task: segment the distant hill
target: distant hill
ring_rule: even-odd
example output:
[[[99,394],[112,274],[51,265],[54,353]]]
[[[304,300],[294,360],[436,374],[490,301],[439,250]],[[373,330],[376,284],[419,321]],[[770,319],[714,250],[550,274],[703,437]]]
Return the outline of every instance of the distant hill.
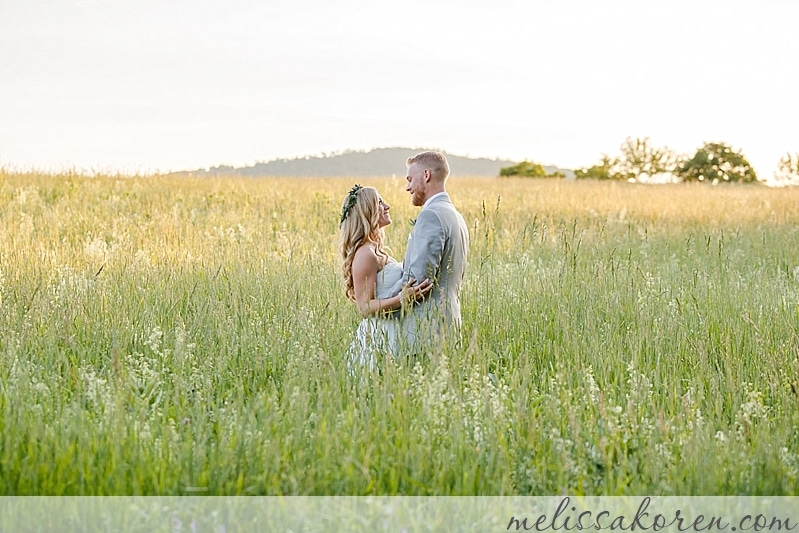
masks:
[[[259,163],[245,167],[222,166],[174,173],[178,175],[201,176],[217,176],[224,175],[261,177],[278,176],[305,177],[378,177],[404,175],[406,169],[405,162],[408,158],[426,149],[393,147],[375,149],[368,151],[348,151],[327,155],[275,160]],[[445,153],[453,176],[467,176],[494,177],[499,175],[500,168],[516,164],[514,161],[483,158],[472,158]],[[552,166],[548,166],[544,168],[549,172],[555,172],[559,168]],[[568,176],[571,171],[560,169]]]

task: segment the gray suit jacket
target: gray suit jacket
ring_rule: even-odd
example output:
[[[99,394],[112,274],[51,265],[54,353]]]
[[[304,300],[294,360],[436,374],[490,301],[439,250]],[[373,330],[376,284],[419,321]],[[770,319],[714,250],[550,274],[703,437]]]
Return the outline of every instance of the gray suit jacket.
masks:
[[[453,327],[458,328],[461,324],[461,316],[459,295],[466,268],[469,240],[468,228],[463,218],[451,202],[447,193],[437,197],[420,211],[409,239],[403,266],[405,280],[413,278],[420,282],[427,278],[434,282],[434,287],[423,301],[419,302],[403,318],[402,329],[414,353],[419,342],[426,344],[435,340],[431,337],[442,333],[443,329]]]

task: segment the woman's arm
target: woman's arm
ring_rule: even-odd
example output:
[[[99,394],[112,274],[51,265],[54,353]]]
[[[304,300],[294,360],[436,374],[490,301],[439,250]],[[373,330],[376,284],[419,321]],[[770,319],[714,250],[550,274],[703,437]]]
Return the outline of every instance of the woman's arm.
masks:
[[[363,246],[356,252],[352,265],[353,283],[356,301],[356,306],[360,314],[364,317],[380,315],[401,308],[403,304],[407,305],[424,296],[433,287],[428,279],[413,287],[414,280],[410,280],[397,295],[387,298],[379,299],[375,297],[376,293],[377,276],[381,265],[380,260],[372,248],[368,246]]]

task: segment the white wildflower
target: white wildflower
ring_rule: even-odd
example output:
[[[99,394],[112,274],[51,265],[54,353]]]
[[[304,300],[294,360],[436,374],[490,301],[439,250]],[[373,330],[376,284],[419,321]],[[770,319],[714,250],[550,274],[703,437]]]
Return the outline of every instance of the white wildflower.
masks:
[[[701,428],[704,424],[704,418],[700,408],[696,406],[694,397],[695,391],[691,386],[682,398],[682,402],[687,416],[686,417],[685,426],[689,433],[696,428]]]
[[[667,443],[663,442],[655,443],[655,449],[659,458],[665,463],[669,464],[673,463],[674,459],[673,455]]]
[[[587,464],[583,461],[579,461],[574,457],[575,441],[562,437],[558,429],[554,428],[550,431],[549,439],[553,448],[557,455],[555,459],[560,465],[561,470],[571,479],[579,479],[587,477]]]
[[[150,418],[148,417],[141,420],[137,419],[133,421],[133,430],[134,434],[138,436],[140,442],[146,442],[151,440],[152,436],[150,424]]]
[[[582,398],[586,402],[590,402],[591,405],[598,406],[601,398],[601,391],[597,385],[594,378],[592,366],[589,366],[585,371],[585,380],[587,384],[587,390],[588,394]]]
[[[638,292],[637,303],[644,308],[646,305],[660,294],[659,286],[660,284],[660,280],[647,271],[644,275],[644,290]]]
[[[224,241],[241,243],[242,242],[246,242],[250,237],[250,231],[241,224],[238,224],[234,227],[229,227],[225,228],[221,226],[214,226],[212,229],[213,234],[219,239]]]
[[[29,412],[37,421],[42,419],[44,413],[44,409],[42,405],[37,403],[30,406]]]
[[[746,391],[746,401],[740,406],[735,418],[736,430],[736,434],[739,441],[745,440],[748,436],[753,426],[759,422],[767,420],[770,408],[763,403],[762,393],[756,390],[751,390],[751,384],[745,382],[744,386]]]
[[[83,384],[83,390],[87,407],[98,414],[112,412],[114,407],[114,395],[106,379],[99,377],[92,368],[83,368],[79,370],[79,375]]]
[[[463,413],[463,422],[466,429],[471,432],[474,442],[479,445],[483,440],[488,425],[503,430],[509,429],[510,423],[507,406],[508,388],[502,381],[495,382],[490,376],[482,374],[479,368],[475,368],[470,376],[464,389],[461,409]]]
[[[49,396],[51,392],[49,387],[45,383],[41,382],[36,382],[32,384],[33,390],[43,397]]]
[[[156,398],[160,395],[160,391],[162,383],[162,372],[158,372],[158,366],[155,361],[141,353],[136,352],[125,357],[125,363],[127,374],[131,387],[136,393],[144,398]]]
[[[65,264],[56,269],[56,276],[55,283],[51,290],[53,301],[60,303],[65,303],[69,304],[74,303],[73,298],[85,295],[92,284],[92,281],[80,275],[73,269]]]
[[[102,262],[107,260],[110,252],[110,248],[106,241],[98,237],[91,239],[90,235],[84,246],[84,253],[91,259],[95,261]]]
[[[634,366],[631,362],[627,367],[628,376],[627,383],[630,388],[630,392],[625,396],[630,406],[640,405],[649,402],[653,393],[653,386],[649,379],[643,374],[635,370]]]
[[[799,459],[796,454],[791,452],[786,446],[779,449],[779,456],[785,470],[786,477],[791,481],[795,481],[799,475]]]
[[[153,352],[160,355],[164,355],[164,351],[162,351],[162,346],[163,332],[159,326],[154,326],[150,332],[149,336],[143,343],[150,348]]]
[[[183,326],[178,326],[175,331],[175,341],[174,354],[178,360],[187,360],[191,361],[193,357],[193,351],[196,346],[196,343],[188,342],[187,338],[188,334]]]
[[[153,265],[152,261],[149,254],[144,250],[139,249],[135,253],[133,259],[133,265],[138,269],[142,271],[146,271],[151,269]]]
[[[424,373],[420,364],[416,364],[414,368],[415,378],[411,389],[413,398],[421,404],[423,416],[418,419],[414,420],[414,424],[428,439],[439,442],[449,437],[449,423],[456,416],[459,405],[451,388],[451,375],[447,358],[443,353],[431,374]]]

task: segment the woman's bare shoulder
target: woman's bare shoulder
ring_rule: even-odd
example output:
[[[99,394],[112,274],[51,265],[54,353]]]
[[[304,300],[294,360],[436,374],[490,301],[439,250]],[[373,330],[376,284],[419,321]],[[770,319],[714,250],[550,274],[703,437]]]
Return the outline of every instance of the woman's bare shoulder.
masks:
[[[379,271],[382,267],[380,259],[377,254],[373,243],[367,242],[358,247],[353,258],[353,267],[359,266],[363,268],[374,268]]]
[[[363,243],[356,249],[355,253],[355,257],[362,256],[376,256],[376,249],[374,244],[368,241]]]

